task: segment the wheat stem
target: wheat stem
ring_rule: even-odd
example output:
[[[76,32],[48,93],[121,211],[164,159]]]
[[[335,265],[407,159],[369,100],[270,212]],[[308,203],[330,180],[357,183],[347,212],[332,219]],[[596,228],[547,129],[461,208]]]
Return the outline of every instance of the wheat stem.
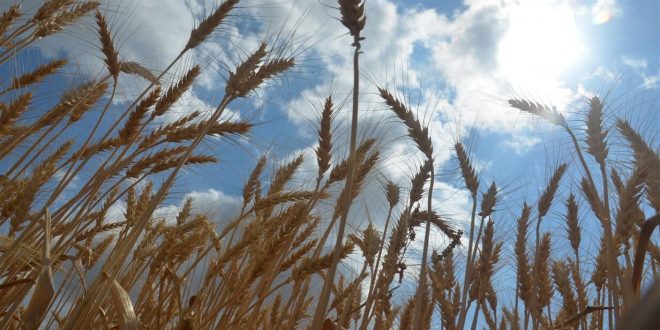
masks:
[[[432,209],[432,195],[434,184],[434,166],[431,166],[429,186],[427,201],[427,210],[428,210],[423,249],[420,274],[420,280],[417,289],[415,301],[415,312],[413,329],[417,330],[421,328],[422,309],[424,309],[423,296],[428,292],[427,283],[427,277],[428,267],[427,263],[430,235],[431,220],[433,216]],[[427,160],[432,163],[432,158]]]
[[[358,118],[359,92],[359,58],[361,46],[359,36],[361,28],[350,18],[345,18],[342,22],[348,26],[354,36],[353,75],[353,92],[349,157],[348,165],[349,167],[345,185],[345,200],[340,202],[343,206],[337,233],[337,238],[335,243],[332,262],[324,281],[323,287],[319,296],[312,322],[312,328],[317,329],[321,328],[325,318],[330,292],[335,276],[342,248],[342,243],[344,235],[347,219],[351,204],[353,187],[353,183],[357,165],[355,152],[357,140]],[[340,0],[341,9],[346,10],[347,6],[352,6],[348,0],[345,4]],[[362,15],[358,14],[358,21],[363,17],[364,5],[362,3]]]
[[[464,273],[463,289],[461,297],[461,306],[459,316],[459,320],[457,326],[458,329],[462,329],[465,323],[467,311],[469,308],[467,305],[467,296],[469,288],[468,284],[470,279],[472,275],[473,264],[472,253],[474,246],[474,235],[475,223],[477,204],[477,197],[476,192],[472,194],[472,207],[470,225],[470,236],[468,246],[465,274]]]

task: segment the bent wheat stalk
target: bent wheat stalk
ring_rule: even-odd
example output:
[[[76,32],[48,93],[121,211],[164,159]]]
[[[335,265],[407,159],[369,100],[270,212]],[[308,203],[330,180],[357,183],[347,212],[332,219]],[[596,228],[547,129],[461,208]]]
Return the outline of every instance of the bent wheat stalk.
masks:
[[[659,212],[645,221],[642,227],[638,243],[635,254],[632,282],[633,291],[635,296],[639,298],[642,274],[642,273],[646,251],[654,229],[660,225],[660,214]]]

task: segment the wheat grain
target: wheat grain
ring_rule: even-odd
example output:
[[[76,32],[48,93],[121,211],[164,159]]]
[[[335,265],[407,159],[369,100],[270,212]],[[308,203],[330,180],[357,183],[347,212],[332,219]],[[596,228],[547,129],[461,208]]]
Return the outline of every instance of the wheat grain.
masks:
[[[238,4],[239,0],[226,0],[210,15],[201,22],[198,27],[195,28],[191,31],[189,39],[183,51],[195,48],[209,36],[222,22],[233,8]]]
[[[515,312],[518,316],[518,297],[526,304],[531,304],[532,287],[532,279],[528,271],[529,261],[526,244],[527,244],[527,231],[529,223],[529,217],[532,209],[524,202],[522,209],[521,214],[517,221],[517,230],[514,251],[516,258],[517,284],[517,294]]]
[[[478,215],[484,218],[489,216],[493,213],[495,204],[497,203],[497,187],[494,181],[489,187],[489,188],[482,196],[482,200],[480,213]]]
[[[628,249],[630,246],[629,240],[631,236],[633,228],[637,225],[641,225],[645,218],[644,212],[639,207],[643,186],[648,172],[644,168],[636,167],[633,173],[625,185],[619,196],[619,203],[616,214],[615,237],[618,242],[622,242]]]
[[[341,21],[343,25],[349,29],[350,34],[354,37],[356,41],[360,41],[360,33],[364,28],[366,23],[365,8],[364,10],[365,0],[338,0],[341,15],[342,15]]]
[[[574,285],[577,296],[577,302],[578,310],[581,310],[587,307],[588,301],[586,286],[582,278],[582,275],[580,271],[579,265],[576,260],[575,262],[569,260],[569,264]],[[586,321],[584,321],[582,326],[586,327]]]
[[[213,163],[219,162],[216,157],[208,155],[192,155],[187,157],[183,156],[160,161],[154,164],[150,171],[151,174],[159,173],[165,171],[175,168],[177,166],[182,166],[178,164],[189,165]]]
[[[417,172],[411,181],[411,186],[409,194],[409,206],[411,206],[422,198],[423,189],[426,182],[430,177],[430,174],[432,165],[432,161],[428,160],[421,165],[419,172]]]
[[[378,231],[374,228],[372,224],[369,224],[365,230],[361,232],[360,237],[353,235],[349,235],[349,237],[360,249],[367,263],[371,266],[373,266],[374,258],[378,252],[381,242]]]
[[[98,8],[99,4],[98,2],[84,2],[68,10],[60,11],[56,13],[54,12],[55,17],[49,18],[38,22],[38,26],[35,32],[35,38],[43,38],[62,30],[65,27],[80,19],[90,12]]]
[[[455,149],[459,163],[462,175],[464,179],[466,186],[471,193],[476,196],[478,190],[479,182],[476,173],[464,148],[462,144],[459,142],[455,144]]]
[[[57,59],[50,62],[40,66],[34,70],[30,72],[14,78],[9,86],[6,91],[22,88],[30,85],[35,84],[41,81],[46,77],[51,75],[66,65],[68,61],[64,59]]]
[[[185,152],[186,147],[182,146],[176,146],[178,147],[169,148],[160,150],[153,154],[142,158],[135,162],[126,172],[126,178],[137,178],[143,173],[150,167],[164,159],[170,158]]]
[[[391,94],[391,93],[384,89],[379,87],[379,92],[381,97],[391,109],[404,123],[408,129],[408,134],[414,141],[421,152],[425,155],[427,159],[433,159],[433,149],[431,140],[429,134],[428,127],[423,127],[410,110],[400,101]]]
[[[26,110],[29,106],[32,100],[32,93],[29,92],[24,94],[19,97],[13,102],[7,106],[0,104],[0,137],[11,134],[11,129],[14,124],[18,119]]]
[[[49,0],[42,4],[33,16],[32,20],[37,21],[42,21],[50,18],[59,10],[67,6],[68,6],[74,2],[73,0]]]
[[[649,171],[648,176],[645,182],[648,190],[648,198],[650,203],[657,212],[660,212],[660,174],[657,170],[660,166],[660,155],[651,148],[644,140],[641,135],[634,130],[626,120],[618,119],[616,124],[619,131],[628,141],[633,152],[635,161],[639,167],[647,169]]]
[[[140,102],[130,114],[123,127],[119,131],[117,135],[119,140],[122,144],[126,144],[133,140],[138,134],[141,122],[149,110],[149,108],[156,104],[161,92],[161,88],[153,89],[148,96],[142,100]]]
[[[246,122],[234,122],[226,121],[215,123],[210,123],[206,121],[200,122],[184,127],[173,128],[164,134],[164,141],[168,142],[179,143],[185,141],[193,140],[201,134],[207,127],[206,135],[212,136],[243,135],[249,132],[253,125]]]
[[[319,170],[319,177],[320,179],[329,168],[331,159],[332,139],[332,127],[333,105],[331,97],[327,97],[323,109],[320,123],[320,127],[318,131],[319,138],[318,140],[319,146],[314,150],[317,157],[317,163]]]
[[[118,55],[117,51],[114,46],[113,41],[105,18],[98,9],[95,14],[95,17],[98,28],[99,38],[100,40],[102,53],[105,55],[105,62],[109,72],[112,77],[116,80],[119,74],[120,70],[120,64],[118,59]]]
[[[579,254],[579,249],[581,238],[581,236],[578,218],[578,205],[575,199],[575,196],[571,193],[568,198],[566,202],[567,213],[566,216],[566,220],[568,239],[574,251],[576,258]]]
[[[5,11],[4,11],[0,17],[0,41],[4,41],[3,35],[8,29],[22,14],[20,11],[20,4],[13,4]]]
[[[298,267],[294,268],[291,274],[291,280],[294,282],[299,281],[311,274],[317,273],[325,269],[329,268],[332,262],[333,257],[333,253],[331,253],[320,257],[316,259],[303,259]],[[341,249],[340,260],[345,258],[352,252],[354,248],[354,244],[350,241],[349,243],[343,244]]]
[[[258,161],[245,185],[243,189],[243,201],[244,207],[254,197],[257,185],[260,179],[259,178],[266,164],[267,159],[264,154]]]
[[[532,297],[533,301],[533,313],[538,321],[540,320],[543,308],[545,308],[549,304],[553,294],[552,285],[550,278],[550,269],[549,269],[551,250],[551,242],[550,233],[545,233],[539,243],[533,266],[533,279],[536,295]]]
[[[539,199],[538,206],[539,217],[543,217],[548,213],[556,192],[559,186],[560,181],[567,168],[567,164],[560,164],[555,170],[545,189],[544,190]]]
[[[186,73],[175,85],[172,85],[158,101],[155,106],[154,110],[151,118],[161,116],[167,112],[175,102],[180,99],[184,92],[188,90],[201,71],[201,69],[197,64],[190,69]]]
[[[120,62],[119,65],[120,71],[129,74],[137,75],[154,84],[159,84],[159,80],[151,71],[140,64],[136,62],[132,62]]]
[[[554,107],[552,108],[542,104],[531,101],[519,99],[510,99],[508,101],[509,105],[522,111],[524,111],[540,117],[546,120],[555,125],[561,126],[567,128],[568,126],[563,116]]]
[[[349,193],[346,189],[350,188],[345,186],[339,196],[338,201],[345,201],[336,203],[333,218],[338,218],[357,196],[367,176],[376,164],[379,159],[380,155],[378,151],[375,151],[360,163],[355,170],[356,174],[353,183],[350,187],[352,189]]]
[[[608,132],[603,129],[602,117],[603,115],[603,109],[604,105],[598,96],[593,96],[589,101],[589,111],[587,115],[587,152],[593,155],[599,164],[604,164],[608,153],[608,148],[606,140]]]
[[[268,194],[276,194],[281,192],[284,188],[285,184],[289,182],[292,177],[294,173],[300,166],[304,160],[302,153],[289,163],[279,168],[275,174],[269,190]]]
[[[73,94],[67,95],[69,101],[66,101],[66,105],[70,106],[69,113],[70,111],[69,123],[75,123],[88,111],[93,107],[104,94],[109,85],[105,81],[87,86],[81,86],[81,88],[75,90]]]
[[[559,314],[555,321],[560,321],[573,315],[578,312],[578,308],[573,289],[570,282],[569,273],[569,269],[566,263],[559,261],[554,261],[552,267],[552,272],[554,281],[558,290],[562,297],[562,309]],[[563,315],[563,317],[559,316]]]
[[[335,165],[331,171],[326,182],[326,186],[338,181],[345,179],[348,173],[349,168],[347,158],[341,162]],[[376,141],[375,139],[366,139],[356,150],[356,161],[361,162],[374,145]]]

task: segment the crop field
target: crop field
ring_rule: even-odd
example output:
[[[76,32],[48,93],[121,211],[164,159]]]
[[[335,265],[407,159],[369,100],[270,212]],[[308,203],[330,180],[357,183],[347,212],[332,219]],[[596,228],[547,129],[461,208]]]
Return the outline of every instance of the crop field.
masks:
[[[9,0],[0,5],[0,329],[598,329],[651,329],[660,325],[660,235],[660,167],[658,77],[643,73],[643,88],[601,81],[600,92],[587,91],[581,83],[571,90],[571,100],[555,98],[557,90],[516,87],[490,90],[485,82],[490,70],[473,62],[493,51],[508,83],[525,81],[528,63],[546,73],[568,60],[568,47],[550,55],[544,48],[533,62],[519,55],[550,42],[569,42],[572,32],[553,40],[560,26],[508,52],[518,33],[506,32],[498,48],[481,41],[461,56],[457,51],[472,39],[496,32],[498,23],[479,16],[495,8],[483,1],[466,1],[448,16],[406,1],[396,4],[387,0],[294,1],[285,3],[251,0],[150,1],[147,10],[129,1]],[[657,65],[626,58],[625,62],[638,71]],[[437,61],[443,63],[444,77],[429,74]],[[520,16],[512,14],[506,31],[516,31]],[[475,19],[468,28],[447,29],[468,19]],[[417,19],[396,21],[400,14]],[[506,11],[518,5],[504,1]],[[440,37],[425,39],[424,32]]]

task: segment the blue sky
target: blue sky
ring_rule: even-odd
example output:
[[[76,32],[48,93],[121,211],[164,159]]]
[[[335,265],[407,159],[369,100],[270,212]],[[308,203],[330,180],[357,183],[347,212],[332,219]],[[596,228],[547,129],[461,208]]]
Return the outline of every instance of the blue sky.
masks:
[[[483,185],[494,179],[502,189],[501,213],[495,215],[501,238],[513,225],[513,218],[524,200],[535,201],[552,168],[561,162],[574,162],[567,138],[550,126],[505,106],[509,97],[524,97],[556,106],[579,129],[586,98],[595,94],[606,95],[608,119],[620,116],[627,118],[657,143],[660,124],[658,101],[660,90],[660,4],[656,0],[633,1],[605,0],[592,1],[488,0],[445,1],[437,0],[367,0],[367,25],[363,41],[361,113],[363,136],[381,137],[384,160],[362,200],[369,205],[380,192],[378,183],[389,177],[405,186],[412,170],[419,165],[410,141],[376,94],[376,86],[385,86],[407,101],[431,129],[439,172],[436,208],[460,226],[466,220],[468,209],[467,196],[456,171],[452,148],[456,140],[464,141],[478,166]],[[184,195],[194,196],[200,209],[222,212],[236,208],[242,185],[260,154],[268,153],[274,162],[289,159],[301,152],[308,158],[307,169],[314,167],[312,152],[322,100],[330,93],[339,104],[347,105],[351,86],[351,42],[338,20],[335,1],[273,1],[245,0],[241,12],[209,42],[175,70],[180,74],[194,61],[207,68],[201,80],[178,106],[175,113],[182,114],[193,109],[209,109],[219,100],[226,71],[263,39],[280,31],[292,36],[283,43],[285,54],[297,57],[298,68],[231,108],[233,118],[249,119],[257,125],[249,140],[236,140],[218,145],[211,141],[202,147],[219,154],[220,164],[188,170],[179,180],[163,212],[172,211]],[[122,60],[136,61],[157,71],[174,58],[187,39],[190,30],[218,1],[143,0],[139,1],[104,1]],[[98,76],[104,69],[90,25],[65,31],[62,37],[45,39],[25,59],[36,62],[65,53],[74,57],[71,67]],[[127,79],[116,107],[121,108],[141,82]],[[579,174],[573,165],[559,197],[563,200],[575,187]],[[347,106],[338,115],[336,133],[347,132]],[[558,230],[559,221],[546,221],[547,230]],[[562,203],[556,203],[552,216],[561,218]],[[342,140],[335,142],[338,156],[343,154]],[[353,224],[360,229],[367,224],[361,217]],[[297,180],[302,185],[309,179],[304,171]],[[585,249],[594,249],[597,238],[585,244]],[[35,1],[25,1],[24,8],[35,8]]]

